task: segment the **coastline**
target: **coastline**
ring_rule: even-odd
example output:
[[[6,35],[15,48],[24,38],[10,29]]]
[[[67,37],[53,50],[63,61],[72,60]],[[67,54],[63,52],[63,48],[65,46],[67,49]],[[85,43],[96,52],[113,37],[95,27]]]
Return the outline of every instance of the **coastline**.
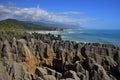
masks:
[[[75,30],[69,29],[65,29],[61,31],[34,31],[31,33],[35,32],[43,34],[47,34],[50,33],[56,35],[54,36],[61,35],[62,39],[65,40],[69,40],[78,42],[87,43],[93,43],[108,44],[112,44],[116,46],[119,46],[120,48],[120,43],[119,39],[120,35],[119,37],[120,31],[118,30],[89,30],[79,29],[81,30],[77,29],[73,29]]]
[[[4,37],[5,36],[0,37],[0,50],[1,48],[0,55],[0,61],[2,73],[0,73],[0,78],[8,80],[14,80],[12,79],[18,80],[19,78],[23,79],[34,80],[42,79],[47,80],[59,80],[70,79],[81,80],[79,79],[86,80],[99,80],[97,79],[103,80],[101,79],[108,80],[119,80],[120,78],[119,74],[120,74],[119,70],[120,66],[119,62],[120,54],[120,48],[113,45],[104,44],[96,43],[78,43],[74,41],[70,41],[68,40],[66,41],[62,40],[61,35],[55,36],[52,34],[44,34],[32,33],[34,34],[29,34],[25,35],[19,39],[18,39],[14,37],[13,38],[9,40]],[[8,35],[12,36],[14,34],[12,33]],[[100,76],[103,75],[102,77]]]

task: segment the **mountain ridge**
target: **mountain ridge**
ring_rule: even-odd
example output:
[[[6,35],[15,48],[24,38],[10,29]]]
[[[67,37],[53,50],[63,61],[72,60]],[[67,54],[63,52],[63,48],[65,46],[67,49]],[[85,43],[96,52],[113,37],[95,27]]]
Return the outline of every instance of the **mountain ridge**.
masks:
[[[0,23],[0,30],[10,30],[8,29],[17,30],[59,30],[57,29],[62,30],[62,28],[54,27],[48,26],[44,25],[46,26],[43,25],[31,23],[23,21],[21,21],[14,19],[4,19],[6,20],[1,20]]]

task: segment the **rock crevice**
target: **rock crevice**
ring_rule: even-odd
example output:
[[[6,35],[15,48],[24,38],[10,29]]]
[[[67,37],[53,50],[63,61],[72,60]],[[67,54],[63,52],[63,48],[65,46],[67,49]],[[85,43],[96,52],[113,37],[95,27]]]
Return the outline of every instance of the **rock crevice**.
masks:
[[[0,79],[3,80],[120,80],[120,48],[113,45],[108,44],[90,43],[77,43],[73,41],[63,41],[60,37],[55,37],[54,35],[50,34],[42,36],[34,33],[24,37],[22,39],[18,39],[14,38],[11,40],[9,40],[3,37],[0,38]]]

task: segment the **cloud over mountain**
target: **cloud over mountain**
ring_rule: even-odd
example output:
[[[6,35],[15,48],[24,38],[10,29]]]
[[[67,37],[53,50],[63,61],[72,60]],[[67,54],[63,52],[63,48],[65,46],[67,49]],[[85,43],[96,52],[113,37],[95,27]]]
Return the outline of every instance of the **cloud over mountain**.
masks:
[[[43,22],[54,23],[64,24],[77,25],[81,25],[83,23],[87,22],[91,20],[90,18],[78,18],[80,19],[66,17],[52,12],[49,12],[37,7],[38,8],[21,8],[14,6],[0,5],[0,20],[6,19],[8,18],[12,18],[20,20],[29,21]],[[79,14],[82,12],[77,12],[72,11],[68,12],[61,12],[61,14]]]

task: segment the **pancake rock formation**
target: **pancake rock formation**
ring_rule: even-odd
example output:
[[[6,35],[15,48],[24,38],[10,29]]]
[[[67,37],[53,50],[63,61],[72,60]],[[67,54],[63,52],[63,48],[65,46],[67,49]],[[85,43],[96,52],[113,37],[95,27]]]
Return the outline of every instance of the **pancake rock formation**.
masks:
[[[72,41],[66,41],[62,40],[60,35],[57,36],[57,37],[51,34],[43,35],[35,33],[27,35],[26,35],[22,38],[17,40],[14,36],[13,38],[9,40],[5,37],[4,36],[0,37],[0,80],[120,80],[120,48],[110,44],[89,43],[79,43]]]

